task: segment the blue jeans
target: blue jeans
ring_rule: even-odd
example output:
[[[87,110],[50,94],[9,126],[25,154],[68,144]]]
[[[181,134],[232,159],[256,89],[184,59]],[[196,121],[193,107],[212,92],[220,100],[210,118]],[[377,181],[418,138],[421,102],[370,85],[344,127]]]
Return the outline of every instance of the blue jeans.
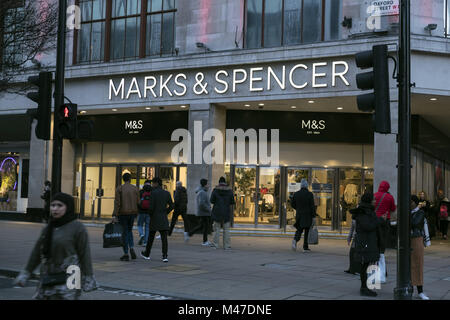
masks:
[[[134,248],[133,235],[132,230],[134,222],[136,215],[119,215],[119,222],[123,228],[123,249],[125,254],[128,254],[128,249],[130,248]]]
[[[147,214],[140,213],[138,216],[138,223],[137,221],[139,235],[140,237],[144,237],[144,243],[146,243],[148,242],[149,232],[150,216],[151,215]],[[144,229],[144,223],[145,225],[145,232]]]

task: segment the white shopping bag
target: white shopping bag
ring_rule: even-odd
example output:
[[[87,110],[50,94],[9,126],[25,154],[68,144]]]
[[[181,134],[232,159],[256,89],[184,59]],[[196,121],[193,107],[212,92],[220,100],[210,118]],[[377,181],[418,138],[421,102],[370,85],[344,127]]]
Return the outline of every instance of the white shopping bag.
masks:
[[[386,281],[386,269],[385,256],[384,254],[380,254],[380,258],[379,259],[378,264],[380,275],[380,281],[381,283],[385,283]]]

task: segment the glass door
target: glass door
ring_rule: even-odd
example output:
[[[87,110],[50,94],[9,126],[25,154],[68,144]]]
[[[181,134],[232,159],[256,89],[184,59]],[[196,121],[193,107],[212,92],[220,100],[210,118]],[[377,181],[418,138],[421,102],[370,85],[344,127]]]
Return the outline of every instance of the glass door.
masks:
[[[317,225],[322,226],[330,226],[332,225],[334,202],[334,192],[335,188],[334,186],[335,182],[336,170],[334,169],[311,169],[311,190],[314,196],[314,200],[316,207],[317,219]]]
[[[100,183],[100,167],[97,165],[86,165],[85,168],[84,190],[83,205],[83,212],[85,217],[89,217],[89,216],[93,218],[97,216],[98,208],[97,193]]]
[[[150,166],[145,165],[141,165],[140,167],[139,165],[139,175],[138,188],[141,189],[142,189],[146,180],[151,180],[156,177],[156,166],[154,166],[148,165]]]
[[[114,210],[115,191],[117,186],[116,184],[117,176],[117,166],[103,166],[101,169],[101,183],[99,195],[99,209],[98,216],[104,218],[111,218]]]
[[[258,205],[258,211],[257,209],[258,217],[258,223],[267,224],[272,224],[279,225],[280,221],[279,213],[280,193],[280,169],[277,167],[259,167],[259,182]]]
[[[286,222],[288,225],[292,225],[295,223],[296,211],[292,208],[291,203],[294,193],[300,190],[300,183],[303,178],[309,181],[310,169],[294,168],[288,168],[287,173],[286,204]]]
[[[256,215],[255,200],[257,196],[256,193],[256,167],[250,167],[236,166],[235,169],[234,179],[235,199],[236,202],[234,214],[234,223],[249,223],[254,224]]]

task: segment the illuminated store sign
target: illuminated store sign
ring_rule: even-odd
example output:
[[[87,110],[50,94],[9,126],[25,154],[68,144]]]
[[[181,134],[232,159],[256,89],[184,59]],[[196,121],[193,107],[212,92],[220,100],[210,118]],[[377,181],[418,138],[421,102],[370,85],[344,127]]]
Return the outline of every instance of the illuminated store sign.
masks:
[[[294,63],[290,65],[269,65],[243,68],[225,69],[214,71],[189,71],[177,73],[151,74],[138,77],[127,78],[109,79],[109,100],[118,99],[152,99],[172,97],[199,96],[214,96],[269,92],[278,91],[294,92],[299,90],[351,86],[346,76],[350,68],[346,61],[325,61],[311,63]]]

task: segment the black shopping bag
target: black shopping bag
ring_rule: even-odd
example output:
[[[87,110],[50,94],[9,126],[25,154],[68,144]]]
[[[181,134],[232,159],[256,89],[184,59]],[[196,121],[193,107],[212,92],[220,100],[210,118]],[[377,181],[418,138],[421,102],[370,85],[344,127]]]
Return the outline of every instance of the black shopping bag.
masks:
[[[123,229],[121,225],[117,223],[110,223],[105,225],[105,227],[103,235],[103,248],[109,248],[122,247],[123,245],[123,241],[122,237]]]

